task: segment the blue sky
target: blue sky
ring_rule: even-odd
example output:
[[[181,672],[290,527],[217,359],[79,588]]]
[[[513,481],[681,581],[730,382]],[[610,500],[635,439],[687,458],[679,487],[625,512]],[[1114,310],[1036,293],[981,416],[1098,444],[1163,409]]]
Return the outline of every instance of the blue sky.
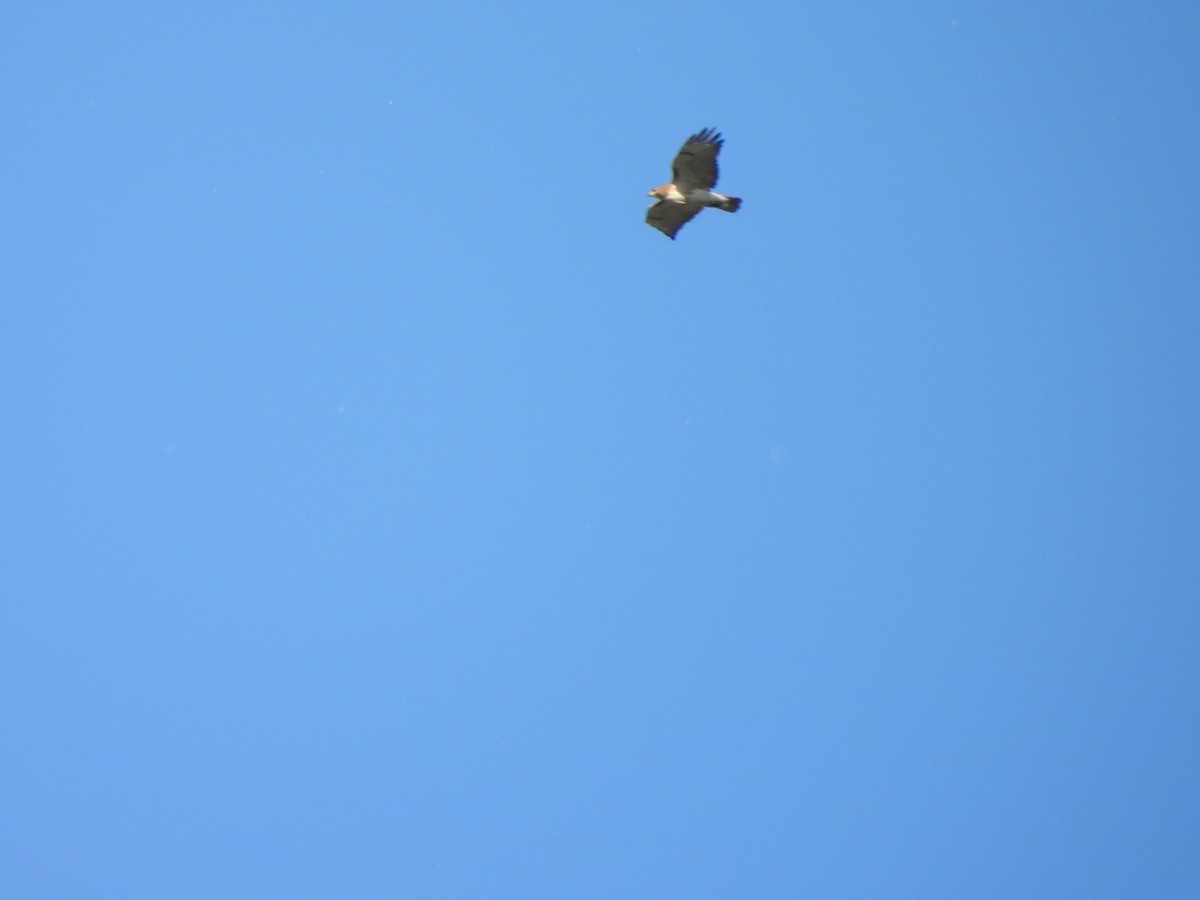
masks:
[[[0,362],[4,391],[0,646],[0,893],[6,896],[817,897],[1195,897],[1200,890],[1200,172],[1200,8],[1193,3],[613,3],[281,4],[17,3],[0,38],[4,139],[0,149]],[[746,199],[736,216],[706,211],[671,242],[641,221],[683,138],[707,125],[725,133],[720,189]]]

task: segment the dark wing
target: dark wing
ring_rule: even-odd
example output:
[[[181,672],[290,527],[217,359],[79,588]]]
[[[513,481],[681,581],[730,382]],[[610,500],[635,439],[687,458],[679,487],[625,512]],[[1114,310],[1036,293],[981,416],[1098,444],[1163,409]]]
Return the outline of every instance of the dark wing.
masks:
[[[723,144],[721,135],[709,127],[688,138],[672,163],[673,175],[672,181],[679,190],[684,193],[694,189],[711,189],[717,183],[718,173],[717,156]]]
[[[661,201],[649,207],[646,216],[646,223],[661,231],[673,240],[680,228],[705,208],[701,204],[679,203]]]

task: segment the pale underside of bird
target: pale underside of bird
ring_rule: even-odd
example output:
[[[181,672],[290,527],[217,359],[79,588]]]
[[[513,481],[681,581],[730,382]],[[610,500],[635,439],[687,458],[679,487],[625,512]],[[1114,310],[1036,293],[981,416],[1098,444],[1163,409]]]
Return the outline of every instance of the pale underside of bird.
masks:
[[[659,200],[647,210],[646,222],[674,240],[680,228],[708,206],[730,212],[736,212],[742,203],[741,198],[727,196],[712,191],[718,179],[717,157],[723,144],[722,136],[711,128],[706,128],[688,138],[672,163],[672,182],[651,190],[649,195]]]

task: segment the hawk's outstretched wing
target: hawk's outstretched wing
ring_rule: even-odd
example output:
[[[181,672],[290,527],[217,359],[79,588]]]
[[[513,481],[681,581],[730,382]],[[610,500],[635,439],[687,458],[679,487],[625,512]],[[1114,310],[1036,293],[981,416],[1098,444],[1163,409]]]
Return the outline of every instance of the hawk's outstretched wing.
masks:
[[[673,161],[673,184],[685,194],[694,189],[708,190],[715,186],[718,176],[717,157],[723,143],[721,135],[711,128],[707,128],[688,138]]]
[[[673,240],[680,228],[705,208],[701,204],[660,201],[648,208],[646,216],[646,223],[661,231]]]

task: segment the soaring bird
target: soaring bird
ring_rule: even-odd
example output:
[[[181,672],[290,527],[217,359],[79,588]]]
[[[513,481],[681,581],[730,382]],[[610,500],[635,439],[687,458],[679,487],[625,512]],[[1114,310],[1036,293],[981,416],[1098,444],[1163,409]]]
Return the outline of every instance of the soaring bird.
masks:
[[[651,190],[648,195],[659,200],[647,210],[646,222],[674,240],[679,229],[706,207],[713,207],[736,213],[742,202],[741,198],[727,196],[711,191],[718,179],[717,156],[723,144],[722,136],[710,127],[688,138],[672,163],[672,182]]]

